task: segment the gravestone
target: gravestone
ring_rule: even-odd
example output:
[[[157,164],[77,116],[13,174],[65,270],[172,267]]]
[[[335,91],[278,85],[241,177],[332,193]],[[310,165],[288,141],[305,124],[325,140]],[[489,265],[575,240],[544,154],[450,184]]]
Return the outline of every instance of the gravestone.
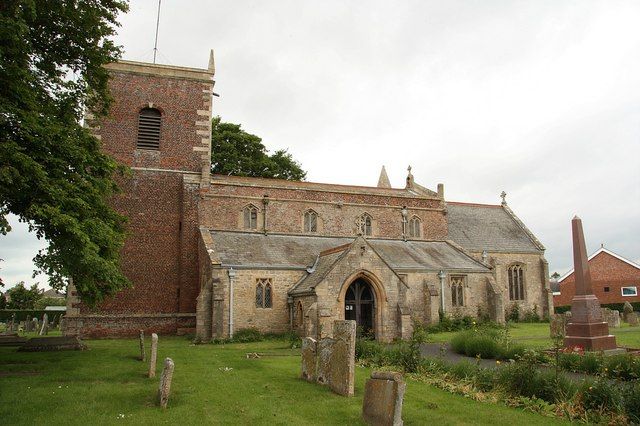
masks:
[[[39,333],[40,336],[49,334],[48,333],[48,325],[49,327],[48,320],[48,316],[46,313],[43,315],[42,324]]]
[[[598,351],[616,349],[616,338],[609,333],[609,325],[603,318],[600,304],[598,298],[594,295],[581,219],[576,216],[572,220],[573,253],[574,261],[575,293],[571,303],[572,316],[566,327],[566,334],[564,340],[565,348],[581,347],[588,351]]]
[[[627,314],[627,321],[630,326],[634,326],[634,327],[639,325],[638,317],[638,313],[634,312],[632,312]]]
[[[141,330],[139,332],[139,338],[140,354],[139,359],[144,362],[146,359],[145,349],[144,344],[144,332],[145,331]]]
[[[149,369],[148,373],[148,377],[151,378],[155,377],[156,373],[157,348],[158,342],[158,337],[156,333],[152,333],[151,340],[151,349]]]
[[[171,358],[166,358],[164,362],[164,367],[161,375],[158,393],[158,399],[159,405],[163,408],[167,408],[168,401],[170,394],[170,390],[172,378],[174,370],[174,363]]]
[[[402,409],[403,401],[406,385],[400,373],[392,372],[373,372],[370,379],[366,381],[362,413],[363,419],[367,424],[385,426],[403,426]]]
[[[607,308],[603,308],[602,311],[604,319],[608,322],[609,326],[609,327],[613,327],[616,328],[620,327],[620,315],[618,310],[612,310]]]
[[[633,312],[633,307],[628,301],[624,303],[623,308],[623,320],[626,322],[628,322],[627,315]]]
[[[70,350],[83,350],[87,348],[82,341],[76,336],[61,336],[57,337],[38,337],[29,339],[18,351],[31,352],[55,351]]]
[[[32,320],[30,315],[28,315],[26,321],[25,326],[25,330],[26,332],[30,332],[33,331],[33,325]]]
[[[354,391],[355,349],[356,323],[351,320],[338,320],[333,323],[333,337],[325,337],[318,341],[308,337],[302,340],[302,370],[301,377],[305,380],[329,386],[335,393],[345,396],[352,396]]]

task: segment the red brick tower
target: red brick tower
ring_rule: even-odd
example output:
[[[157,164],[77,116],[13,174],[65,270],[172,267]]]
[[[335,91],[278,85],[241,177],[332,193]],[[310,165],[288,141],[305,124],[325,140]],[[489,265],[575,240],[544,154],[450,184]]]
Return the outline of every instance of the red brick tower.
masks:
[[[95,134],[101,139],[104,150],[131,168],[132,173],[120,182],[122,193],[114,199],[114,207],[128,218],[128,235],[122,255],[122,269],[133,285],[91,312],[83,308],[69,310],[67,322],[68,332],[90,336],[113,335],[133,335],[140,329],[169,334],[175,334],[195,327],[196,298],[199,290],[197,257],[198,205],[201,191],[209,186],[211,113],[214,67],[212,54],[208,70],[125,61],[107,65],[111,74],[110,89],[114,100],[109,117],[94,125]]]

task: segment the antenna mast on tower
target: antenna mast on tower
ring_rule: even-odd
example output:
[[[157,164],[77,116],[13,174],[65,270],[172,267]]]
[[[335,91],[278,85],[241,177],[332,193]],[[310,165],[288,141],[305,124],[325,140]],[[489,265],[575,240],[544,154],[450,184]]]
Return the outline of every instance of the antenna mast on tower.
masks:
[[[158,0],[158,5],[157,20],[155,37],[154,48],[153,63],[156,64],[157,46],[158,37],[159,23],[161,2],[161,1],[162,0]]]

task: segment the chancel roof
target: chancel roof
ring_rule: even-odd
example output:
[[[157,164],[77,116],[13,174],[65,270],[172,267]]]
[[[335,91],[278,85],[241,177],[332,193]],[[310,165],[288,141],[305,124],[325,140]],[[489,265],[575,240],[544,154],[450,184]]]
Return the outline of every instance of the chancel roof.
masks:
[[[322,255],[322,252],[352,243],[356,238],[310,236],[249,233],[228,231],[210,231],[213,242],[211,256],[224,266],[237,268],[274,269],[311,269],[320,255],[315,271],[320,271],[337,258],[347,247]],[[488,272],[488,268],[445,241],[411,241],[376,239],[366,239],[370,245],[389,266],[395,270],[424,270],[428,271],[449,270],[476,272]]]
[[[479,252],[485,250],[489,252],[525,252],[538,253],[545,248],[506,206],[457,203],[447,202],[447,214],[449,239],[460,245],[466,250]]]

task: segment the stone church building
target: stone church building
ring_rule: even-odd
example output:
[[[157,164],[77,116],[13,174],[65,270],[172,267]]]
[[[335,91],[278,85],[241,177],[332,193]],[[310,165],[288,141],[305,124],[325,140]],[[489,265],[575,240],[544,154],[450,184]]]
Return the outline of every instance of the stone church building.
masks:
[[[214,175],[210,175],[211,127],[214,66],[211,58],[208,70],[123,61],[108,65],[114,102],[109,117],[97,123],[90,115],[86,121],[108,152],[133,171],[121,181],[122,193],[113,200],[114,207],[129,218],[129,235],[122,254],[122,269],[134,285],[91,311],[79,303],[72,287],[69,293],[65,333],[87,336],[133,335],[140,329],[167,334],[195,333],[199,340],[232,336],[238,329],[255,328],[267,334],[292,330],[314,338],[328,334],[335,319],[355,319],[361,332],[383,341],[410,336],[414,322],[435,323],[443,315],[487,316],[503,322],[506,310],[516,303],[522,312],[536,308],[542,316],[553,307],[543,246],[504,202],[490,205],[446,201],[442,183],[434,191],[416,183],[410,169],[403,188],[392,188],[383,167],[377,186],[368,187]]]

